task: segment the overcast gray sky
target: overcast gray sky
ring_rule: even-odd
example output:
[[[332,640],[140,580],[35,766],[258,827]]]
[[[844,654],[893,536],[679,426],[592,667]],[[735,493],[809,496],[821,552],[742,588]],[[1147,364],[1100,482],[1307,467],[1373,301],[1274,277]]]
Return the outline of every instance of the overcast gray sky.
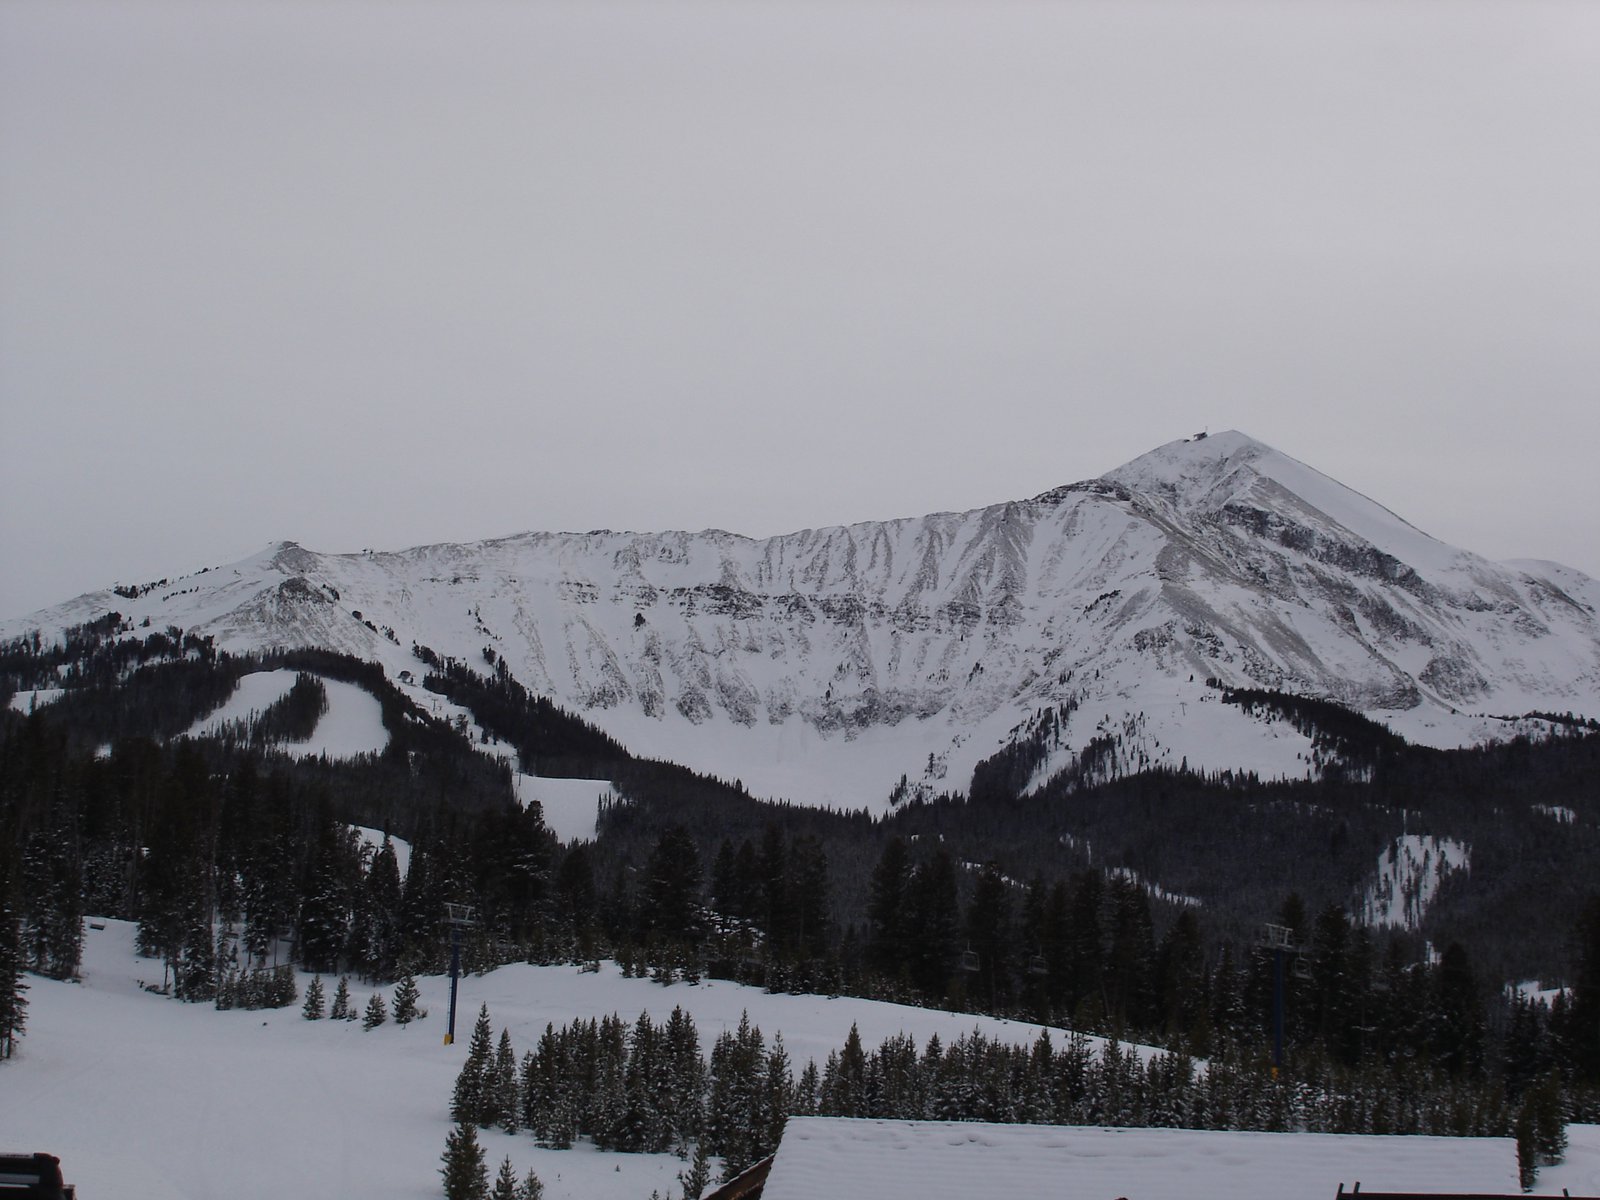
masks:
[[[916,3],[481,3],[6,2],[0,27],[0,615],[16,615],[89,589],[221,564],[283,537],[329,551],[484,538],[529,529],[721,527],[752,534],[977,506],[1093,476],[1174,437],[1236,426],[1367,493],[1434,535],[1493,557],[1554,557],[1600,577],[1600,5],[1584,2]]]

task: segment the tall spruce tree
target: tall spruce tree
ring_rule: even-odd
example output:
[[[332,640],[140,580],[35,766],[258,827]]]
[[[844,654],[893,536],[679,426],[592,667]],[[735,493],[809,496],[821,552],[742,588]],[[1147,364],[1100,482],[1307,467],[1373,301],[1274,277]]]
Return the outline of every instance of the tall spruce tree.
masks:
[[[12,880],[14,876],[9,846],[0,848],[0,1061],[14,1054],[17,1039],[23,1034],[26,1022],[26,985],[23,980],[24,962],[20,918],[16,910]]]
[[[514,1134],[519,1131],[522,1108],[516,1058],[508,1031],[502,1028],[492,1068],[492,1088],[495,1096],[494,1113],[495,1122],[506,1132]]]
[[[398,1025],[405,1026],[420,1017],[417,1003],[420,993],[412,975],[408,972],[400,980],[396,987],[393,1005],[393,1018]]]
[[[891,978],[901,975],[908,965],[906,901],[911,869],[908,847],[904,838],[894,837],[886,845],[872,874],[867,911],[870,932],[867,947],[869,963]]]
[[[324,993],[321,976],[314,976],[313,981],[308,985],[302,1010],[303,1017],[308,1020],[321,1020],[324,1015]]]
[[[447,1135],[446,1146],[441,1157],[444,1195],[447,1200],[487,1200],[489,1184],[484,1151],[477,1139],[476,1127],[471,1121],[462,1121]]]
[[[491,1072],[492,1030],[486,1002],[481,1007],[470,1038],[467,1055],[457,1079],[452,1099],[451,1116],[454,1121],[485,1125],[495,1124],[494,1117],[485,1115],[492,1112],[494,1102],[491,1096]]]
[[[329,1016],[336,1020],[348,1019],[351,1015],[350,998],[348,980],[346,976],[341,975],[337,984]]]

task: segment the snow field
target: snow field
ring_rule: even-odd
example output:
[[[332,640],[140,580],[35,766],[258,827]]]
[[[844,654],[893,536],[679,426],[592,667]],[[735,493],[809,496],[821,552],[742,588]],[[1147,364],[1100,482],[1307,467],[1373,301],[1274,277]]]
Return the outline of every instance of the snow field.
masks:
[[[360,839],[365,850],[374,855],[381,849],[385,835],[383,831],[371,827],[351,826]],[[389,840],[395,855],[399,876],[403,881],[409,868],[411,849],[410,842],[391,836]]]
[[[7,1148],[53,1152],[84,1197],[280,1200],[286,1196],[337,1196],[350,1200],[430,1200],[439,1194],[439,1159],[449,1127],[449,1099],[480,1003],[488,1003],[496,1035],[506,1027],[520,1058],[548,1025],[616,1013],[630,1024],[642,1010],[663,1022],[678,1005],[694,1017],[705,1055],[722,1030],[736,1028],[744,1011],[769,1041],[780,1031],[797,1071],[842,1046],[853,1023],[869,1048],[902,1031],[923,1044],[935,1032],[946,1042],[978,1028],[989,1037],[1030,1044],[1040,1031],[1033,1025],[848,998],[778,995],[723,981],[667,987],[621,976],[611,963],[595,974],[572,967],[508,966],[461,982],[455,1046],[442,1045],[448,1010],[448,978],[436,975],[417,979],[427,1018],[404,1029],[391,1022],[369,1032],[359,1022],[305,1021],[298,1008],[220,1011],[144,992],[140,982],[161,982],[161,963],[136,955],[132,923],[98,919],[86,930],[81,984],[29,977],[27,1028],[14,1058],[0,1065],[0,1139]],[[678,1190],[676,1174],[688,1165],[675,1157],[541,1149],[530,1134],[480,1133],[492,1171],[508,1153],[521,1176],[531,1166],[545,1183],[547,1200],[646,1200],[652,1190]],[[394,988],[370,989],[352,980],[352,1002],[359,1012],[376,989],[390,1002]],[[337,980],[323,977],[329,1000]],[[298,974],[301,997],[311,976]]]
[[[64,688],[42,688],[17,691],[12,695],[9,706],[12,710],[26,714],[43,707],[61,698],[66,693]]]
[[[544,822],[562,843],[595,839],[600,799],[613,795],[611,782],[605,780],[545,778],[518,773],[514,777],[517,799],[525,808],[530,801],[537,801],[541,806]]]
[[[351,758],[364,754],[379,753],[388,745],[388,733],[382,722],[382,709],[376,698],[361,688],[350,683],[320,677],[327,696],[328,706],[311,737],[304,742],[280,743],[275,748],[297,757]],[[259,714],[290,691],[298,672],[290,668],[251,673],[241,677],[234,693],[221,707],[194,725],[188,732],[189,736],[215,735],[230,723],[242,722]]]
[[[1366,1191],[1519,1192],[1515,1143],[1512,1139],[1413,1137],[1008,1125],[973,1123],[793,1118],[787,1126],[764,1194],[765,1200],[920,1200],[950,1197],[1005,1196],[1092,1200],[1128,1195],[1143,1200],[1194,1200],[1198,1197],[1234,1200],[1333,1199],[1341,1182],[1348,1193],[1358,1181]]]

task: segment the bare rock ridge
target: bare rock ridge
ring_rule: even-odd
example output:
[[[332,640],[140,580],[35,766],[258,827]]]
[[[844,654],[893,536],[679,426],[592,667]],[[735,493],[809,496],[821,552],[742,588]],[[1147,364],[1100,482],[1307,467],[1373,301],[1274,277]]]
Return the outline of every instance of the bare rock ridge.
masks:
[[[1289,730],[1219,704],[1205,680],[1326,697],[1387,722],[1407,737],[1444,746],[1505,734],[1504,716],[1547,710],[1600,717],[1600,583],[1555,564],[1497,564],[1436,541],[1376,503],[1248,436],[1232,431],[1167,444],[1097,479],[977,510],[800,532],[761,540],[725,533],[530,533],[492,541],[355,555],[323,555],[286,542],[252,558],[155,588],[99,592],[0,626],[3,637],[79,624],[107,611],[214,636],[224,649],[317,644],[381,662],[393,677],[419,668],[411,644],[477,663],[488,649],[527,687],[579,712],[636,751],[671,758],[798,802],[880,807],[904,775],[910,788],[964,789],[974,766],[1045,708],[1064,714],[1040,779],[1095,737],[1114,736],[1127,767],[1165,762],[1298,776],[1315,770],[1309,744]]]

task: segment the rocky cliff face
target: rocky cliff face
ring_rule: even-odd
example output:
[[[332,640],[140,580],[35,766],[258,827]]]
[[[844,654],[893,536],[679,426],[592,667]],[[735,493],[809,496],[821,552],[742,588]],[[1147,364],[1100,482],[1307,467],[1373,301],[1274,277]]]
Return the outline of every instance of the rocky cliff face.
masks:
[[[881,806],[903,775],[911,787],[964,789],[972,768],[1041,708],[1064,712],[1057,762],[1097,736],[1113,736],[1127,765],[1167,762],[1295,775],[1314,769],[1304,738],[1217,704],[1206,679],[1324,696],[1388,721],[1408,737],[1451,745],[1506,729],[1490,718],[1538,710],[1600,715],[1600,584],[1556,565],[1498,565],[1432,540],[1377,504],[1245,435],[1226,433],[1164,446],[1098,479],[980,510],[750,539],[723,532],[543,534],[364,555],[319,555],[288,542],[253,558],[131,597],[99,592],[0,628],[4,636],[73,624],[110,610],[215,636],[223,647],[323,644],[420,674],[412,642],[473,662],[492,652],[526,686],[580,712],[637,751],[669,757],[799,802]]]

